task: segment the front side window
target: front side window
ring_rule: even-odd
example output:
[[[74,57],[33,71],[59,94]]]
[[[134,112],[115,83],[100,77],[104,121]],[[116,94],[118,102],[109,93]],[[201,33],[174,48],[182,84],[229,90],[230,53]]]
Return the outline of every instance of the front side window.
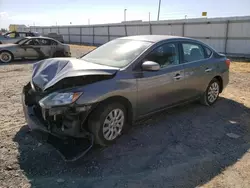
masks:
[[[151,42],[134,40],[128,39],[117,39],[112,41],[111,41],[90,52],[81,58],[82,59],[86,61],[98,64],[104,65],[121,68],[126,66],[132,62],[135,59],[145,50],[152,44]]]
[[[27,41],[23,44],[26,45],[28,45],[39,46],[40,44],[38,40],[39,39],[31,39]]]
[[[182,45],[184,56],[184,62],[189,62],[201,60],[206,58],[205,57],[204,51],[202,47],[203,46],[197,45],[199,44],[186,43],[182,43]]]
[[[177,65],[179,64],[179,60],[178,45],[174,43],[168,43],[163,45],[162,45],[158,47],[151,52],[147,55],[144,61],[152,61],[157,62],[160,66],[162,68],[169,67],[167,66]]]

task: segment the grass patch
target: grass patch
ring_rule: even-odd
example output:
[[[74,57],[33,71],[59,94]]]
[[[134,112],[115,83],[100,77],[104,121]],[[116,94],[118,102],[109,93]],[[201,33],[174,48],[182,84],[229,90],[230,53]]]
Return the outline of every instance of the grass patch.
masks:
[[[249,73],[250,73],[250,62],[239,62],[235,61],[231,63],[230,67],[230,71],[233,72]]]

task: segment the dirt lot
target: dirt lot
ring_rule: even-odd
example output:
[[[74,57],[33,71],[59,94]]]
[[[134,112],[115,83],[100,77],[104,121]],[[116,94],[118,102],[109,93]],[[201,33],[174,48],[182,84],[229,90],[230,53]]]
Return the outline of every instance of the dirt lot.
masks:
[[[0,139],[0,187],[92,187],[211,187],[250,187],[250,68],[250,63],[235,62],[231,64],[230,83],[215,106],[211,107],[205,107],[197,103],[187,105],[156,114],[140,122],[135,126],[114,145],[110,147],[102,149],[97,148],[91,151],[88,155],[74,163],[65,163],[52,146],[36,139],[29,133],[23,116],[20,95],[23,85],[30,80],[32,64],[23,62],[14,62],[13,64],[0,66]],[[72,52],[74,56],[79,56],[91,48],[72,46]]]

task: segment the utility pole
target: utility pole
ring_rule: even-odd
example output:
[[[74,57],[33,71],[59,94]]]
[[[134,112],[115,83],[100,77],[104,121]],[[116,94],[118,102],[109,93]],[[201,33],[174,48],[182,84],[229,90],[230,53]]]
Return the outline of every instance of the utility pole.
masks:
[[[127,9],[124,9],[124,22],[126,22],[126,13]]]
[[[149,23],[151,19],[150,18],[150,11],[149,14]]]
[[[160,13],[161,4],[161,0],[159,0],[158,13],[157,21],[159,21]]]

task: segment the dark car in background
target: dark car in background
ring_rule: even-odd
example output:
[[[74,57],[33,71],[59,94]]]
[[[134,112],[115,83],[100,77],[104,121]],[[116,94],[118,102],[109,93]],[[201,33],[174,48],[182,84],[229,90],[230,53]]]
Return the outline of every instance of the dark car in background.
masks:
[[[64,40],[63,35],[56,33],[49,33],[46,35],[45,36],[52,38],[61,42],[62,43],[64,43]]]
[[[36,32],[30,32],[32,31],[27,32],[23,32],[13,31],[12,32],[8,32],[4,34],[0,35],[0,44],[13,43],[14,43],[23,38],[28,37],[35,37],[40,36],[40,34]]]
[[[40,61],[34,65],[32,78],[28,84],[24,86],[22,95],[23,107],[27,123],[31,130],[41,130],[60,137],[86,137],[93,135],[95,143],[104,146],[114,143],[117,138],[132,125],[134,121],[158,111],[192,101],[197,100],[208,106],[213,105],[217,100],[220,94],[229,82],[229,69],[230,61],[224,55],[217,52],[209,46],[197,40],[182,37],[154,35],[146,35],[144,36],[133,36],[116,39],[99,47],[80,58],[57,58]]]

